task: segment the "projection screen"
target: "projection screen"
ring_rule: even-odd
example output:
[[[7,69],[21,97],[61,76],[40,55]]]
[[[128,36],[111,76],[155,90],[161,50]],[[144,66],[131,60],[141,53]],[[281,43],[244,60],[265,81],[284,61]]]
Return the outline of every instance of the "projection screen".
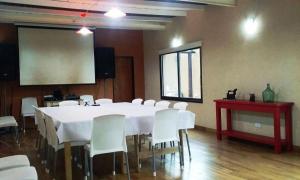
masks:
[[[83,36],[78,34],[73,30],[49,29],[36,28],[18,27],[19,51],[20,82],[20,86],[31,85],[48,85],[71,84],[91,84],[95,83],[94,45],[93,35]]]

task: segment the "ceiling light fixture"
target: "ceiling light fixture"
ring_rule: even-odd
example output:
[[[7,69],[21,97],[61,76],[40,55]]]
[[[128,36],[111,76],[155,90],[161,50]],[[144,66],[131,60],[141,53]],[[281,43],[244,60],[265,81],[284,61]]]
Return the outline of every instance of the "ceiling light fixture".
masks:
[[[87,28],[88,27],[83,26],[80,30],[77,31],[77,33],[85,36],[93,33],[92,31]]]
[[[94,33],[90,30],[88,30],[90,29],[84,26],[82,26],[77,32],[77,33],[82,35],[84,36]],[[83,12],[81,13],[80,14],[81,19],[82,18],[86,18],[87,16],[87,12]]]
[[[107,12],[104,14],[106,16],[112,18],[120,18],[126,16],[126,14],[119,9],[117,8],[113,8],[111,9]]]

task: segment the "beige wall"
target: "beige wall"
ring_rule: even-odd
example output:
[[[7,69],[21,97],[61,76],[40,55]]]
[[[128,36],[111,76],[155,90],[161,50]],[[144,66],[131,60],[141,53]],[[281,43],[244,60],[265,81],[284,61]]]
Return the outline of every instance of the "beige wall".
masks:
[[[241,24],[246,18],[255,11],[255,1],[247,0],[240,0],[237,7],[232,8],[228,7],[215,7],[209,6],[205,10],[190,12],[187,17],[177,18],[163,31],[144,31],[145,94],[146,98],[160,99],[159,76],[159,56],[158,51],[170,47],[170,42],[174,36],[182,36],[185,43],[188,43],[201,40],[203,44],[202,48],[203,86],[203,96],[204,100],[203,104],[190,103],[188,108],[197,114],[196,124],[202,126],[211,128],[215,128],[215,112],[213,100],[225,97],[225,94],[228,89],[238,88],[239,98],[248,100],[250,91],[256,94],[257,99],[261,99],[261,93],[265,88],[266,84],[270,83],[277,95],[276,99],[280,101],[292,101],[296,103],[293,109],[293,130],[294,144],[300,145],[300,69],[300,0],[258,0],[257,16],[261,23],[261,30],[256,37],[250,39],[245,37],[241,30]],[[273,136],[273,132],[271,116],[266,114],[240,113],[234,113],[234,128],[250,132],[254,132],[265,135]],[[254,128],[254,122],[262,122],[262,128]]]

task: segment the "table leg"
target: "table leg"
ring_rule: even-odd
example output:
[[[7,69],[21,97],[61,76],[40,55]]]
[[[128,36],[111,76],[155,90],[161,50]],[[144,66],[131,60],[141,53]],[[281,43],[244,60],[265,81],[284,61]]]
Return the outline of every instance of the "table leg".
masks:
[[[231,109],[226,109],[227,121],[227,130],[230,131],[232,130],[232,115],[231,111],[232,113]]]
[[[64,147],[65,163],[65,168],[66,180],[72,180],[72,167],[71,152],[71,146],[70,142],[66,142],[64,143]]]
[[[222,140],[222,134],[221,130],[222,132],[221,121],[221,108],[219,108],[216,104],[216,123],[217,133],[216,131],[217,138],[218,140]]]
[[[182,166],[184,166],[184,155],[183,140],[183,131],[185,130],[181,129],[179,131],[180,144],[181,148],[181,152],[179,153],[181,153],[182,161]]]
[[[281,135],[280,130],[280,111],[276,111],[274,114],[274,149],[276,153],[280,153],[281,151],[281,137],[280,133]]]
[[[287,150],[290,151],[293,149],[292,131],[292,123],[291,110],[289,110],[285,112],[285,130],[287,145]]]
[[[139,146],[139,136],[138,135],[134,135],[134,144],[135,148],[134,146],[135,151],[136,159],[137,162],[136,167],[137,172],[139,172],[140,169],[139,166],[140,161],[139,156],[140,149]]]

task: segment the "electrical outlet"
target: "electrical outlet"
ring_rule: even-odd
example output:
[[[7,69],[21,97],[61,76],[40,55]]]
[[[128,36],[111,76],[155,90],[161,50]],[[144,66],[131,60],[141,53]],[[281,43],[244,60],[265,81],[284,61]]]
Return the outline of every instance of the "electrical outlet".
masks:
[[[261,128],[261,123],[254,123],[254,126],[257,128]]]

